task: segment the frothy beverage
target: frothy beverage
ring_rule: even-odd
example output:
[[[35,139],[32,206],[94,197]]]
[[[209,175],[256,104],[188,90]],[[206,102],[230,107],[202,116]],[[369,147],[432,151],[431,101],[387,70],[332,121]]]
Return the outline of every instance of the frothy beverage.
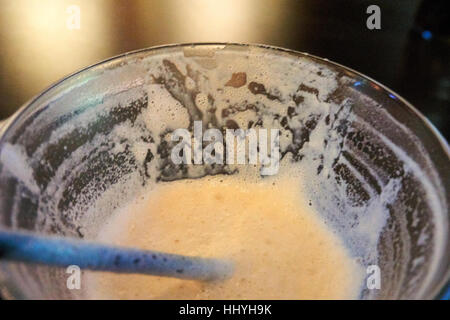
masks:
[[[45,297],[186,299],[277,298],[307,299],[324,298],[413,298],[433,295],[425,292],[439,270],[448,230],[446,191],[428,151],[413,131],[421,127],[411,112],[404,113],[402,100],[349,70],[316,58],[280,50],[236,45],[194,45],[151,50],[108,62],[86,75],[80,74],[70,83],[43,100],[27,121],[18,121],[19,129],[3,142],[0,156],[4,212],[11,212],[11,225],[41,232],[101,241],[105,243],[193,256],[230,259],[235,265],[234,275],[225,281],[203,282],[150,276],[84,272],[81,291],[68,291],[62,278],[68,276],[63,272],[57,277],[43,268],[29,267],[33,272],[14,272],[15,281],[25,283],[29,297],[43,297],[42,283],[51,283],[52,290],[45,290]],[[381,287],[372,289],[367,286],[371,266],[380,267]],[[11,184],[10,176],[19,182]],[[245,136],[245,144],[237,139]]]
[[[219,177],[173,182],[160,186],[138,201],[120,210],[100,232],[99,240],[104,242],[147,249],[158,249],[166,252],[196,256],[225,258],[234,262],[235,268],[233,276],[227,280],[208,282],[183,280],[153,276],[100,273],[90,274],[91,297],[113,299],[340,299],[357,298],[362,278],[361,270],[341,241],[324,223],[302,195],[298,182],[285,177],[267,181],[257,180],[253,181],[240,177]]]

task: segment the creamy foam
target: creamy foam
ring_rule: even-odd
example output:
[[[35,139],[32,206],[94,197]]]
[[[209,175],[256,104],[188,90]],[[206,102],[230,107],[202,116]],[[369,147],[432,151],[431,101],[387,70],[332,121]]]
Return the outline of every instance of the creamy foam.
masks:
[[[350,254],[337,235],[332,232],[308,203],[301,191],[299,181],[285,175],[263,180],[242,175],[224,177],[220,176],[164,183],[148,193],[145,197],[117,211],[100,232],[97,240],[111,244],[149,249],[179,254],[225,259],[234,263],[234,272],[231,278],[222,281],[208,282],[181,280],[154,276],[101,273],[90,273],[87,278],[89,297],[96,299],[354,299],[358,297],[364,274],[361,267]]]

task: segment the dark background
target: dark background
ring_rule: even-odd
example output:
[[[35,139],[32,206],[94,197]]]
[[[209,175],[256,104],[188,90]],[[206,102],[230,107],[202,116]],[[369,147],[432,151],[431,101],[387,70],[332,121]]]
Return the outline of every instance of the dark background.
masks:
[[[429,118],[448,140],[450,136],[450,37],[449,0],[283,0],[164,0],[135,1],[127,0],[0,0],[0,118],[6,118],[33,96],[64,76],[86,66],[115,55],[132,50],[168,43],[218,41],[261,43],[279,46],[306,52],[332,60],[357,70],[388,86],[411,102]],[[381,9],[381,30],[370,30],[366,28],[367,6],[377,4]],[[81,29],[71,30],[65,26],[68,18],[67,7],[73,4],[81,8]]]

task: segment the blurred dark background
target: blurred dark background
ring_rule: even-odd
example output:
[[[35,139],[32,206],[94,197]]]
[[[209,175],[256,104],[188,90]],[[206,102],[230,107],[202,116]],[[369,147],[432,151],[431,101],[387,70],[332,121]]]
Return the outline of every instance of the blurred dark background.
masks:
[[[83,67],[115,55],[132,50],[168,43],[218,41],[261,43],[279,46],[306,52],[332,60],[357,70],[388,86],[408,100],[426,115],[449,141],[450,130],[450,0],[273,0],[59,0],[0,0],[0,119],[7,117],[33,96],[64,76]],[[369,30],[366,26],[367,6],[377,4],[381,10],[381,30]],[[74,11],[70,11],[73,5],[80,9],[80,29],[73,29],[74,24],[67,24]]]

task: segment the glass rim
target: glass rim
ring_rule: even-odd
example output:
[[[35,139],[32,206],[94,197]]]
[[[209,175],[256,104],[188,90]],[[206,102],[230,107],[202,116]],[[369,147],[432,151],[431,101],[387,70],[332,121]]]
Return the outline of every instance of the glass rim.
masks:
[[[6,119],[0,120],[0,146],[2,143],[7,133],[21,117],[24,113],[34,106],[37,101],[47,93],[65,83],[69,80],[85,72],[91,71],[96,68],[111,62],[115,62],[145,53],[151,53],[173,49],[191,47],[204,47],[213,46],[226,48],[227,47],[240,47],[255,48],[275,52],[285,53],[291,55],[299,57],[310,58],[324,64],[346,71],[351,74],[359,77],[375,85],[376,90],[385,92],[394,95],[397,100],[410,112],[422,122],[426,129],[430,131],[441,147],[446,156],[450,161],[450,149],[449,144],[437,128],[417,109],[413,105],[400,95],[386,86],[364,74],[334,61],[304,52],[284,48],[270,45],[255,43],[223,42],[189,42],[185,43],[178,43],[159,45],[130,51],[113,56],[82,68],[63,77],[50,85],[27,101],[22,106]],[[450,297],[450,270],[448,270],[438,285],[434,288],[430,288],[429,295],[423,299],[436,299]]]
[[[193,42],[191,43],[179,43],[160,45],[134,50],[119,54],[79,69],[69,74],[54,82],[26,102],[9,117],[0,121],[5,123],[0,128],[0,143],[8,128],[14,124],[15,120],[21,116],[23,112],[31,106],[40,98],[51,90],[57,87],[68,80],[80,74],[110,62],[116,62],[122,59],[131,57],[140,54],[169,49],[199,46],[230,46],[254,48],[264,49],[269,51],[282,52],[297,56],[311,58],[320,62],[326,64],[345,70],[366,80],[374,84],[384,91],[393,95],[403,104],[407,107],[409,111],[419,118],[424,124],[435,136],[450,160],[450,149],[449,144],[437,128],[432,124],[430,120],[426,117],[408,101],[403,97],[391,89],[368,76],[360,72],[331,60],[314,55],[308,53],[265,44],[251,43],[225,42]]]

